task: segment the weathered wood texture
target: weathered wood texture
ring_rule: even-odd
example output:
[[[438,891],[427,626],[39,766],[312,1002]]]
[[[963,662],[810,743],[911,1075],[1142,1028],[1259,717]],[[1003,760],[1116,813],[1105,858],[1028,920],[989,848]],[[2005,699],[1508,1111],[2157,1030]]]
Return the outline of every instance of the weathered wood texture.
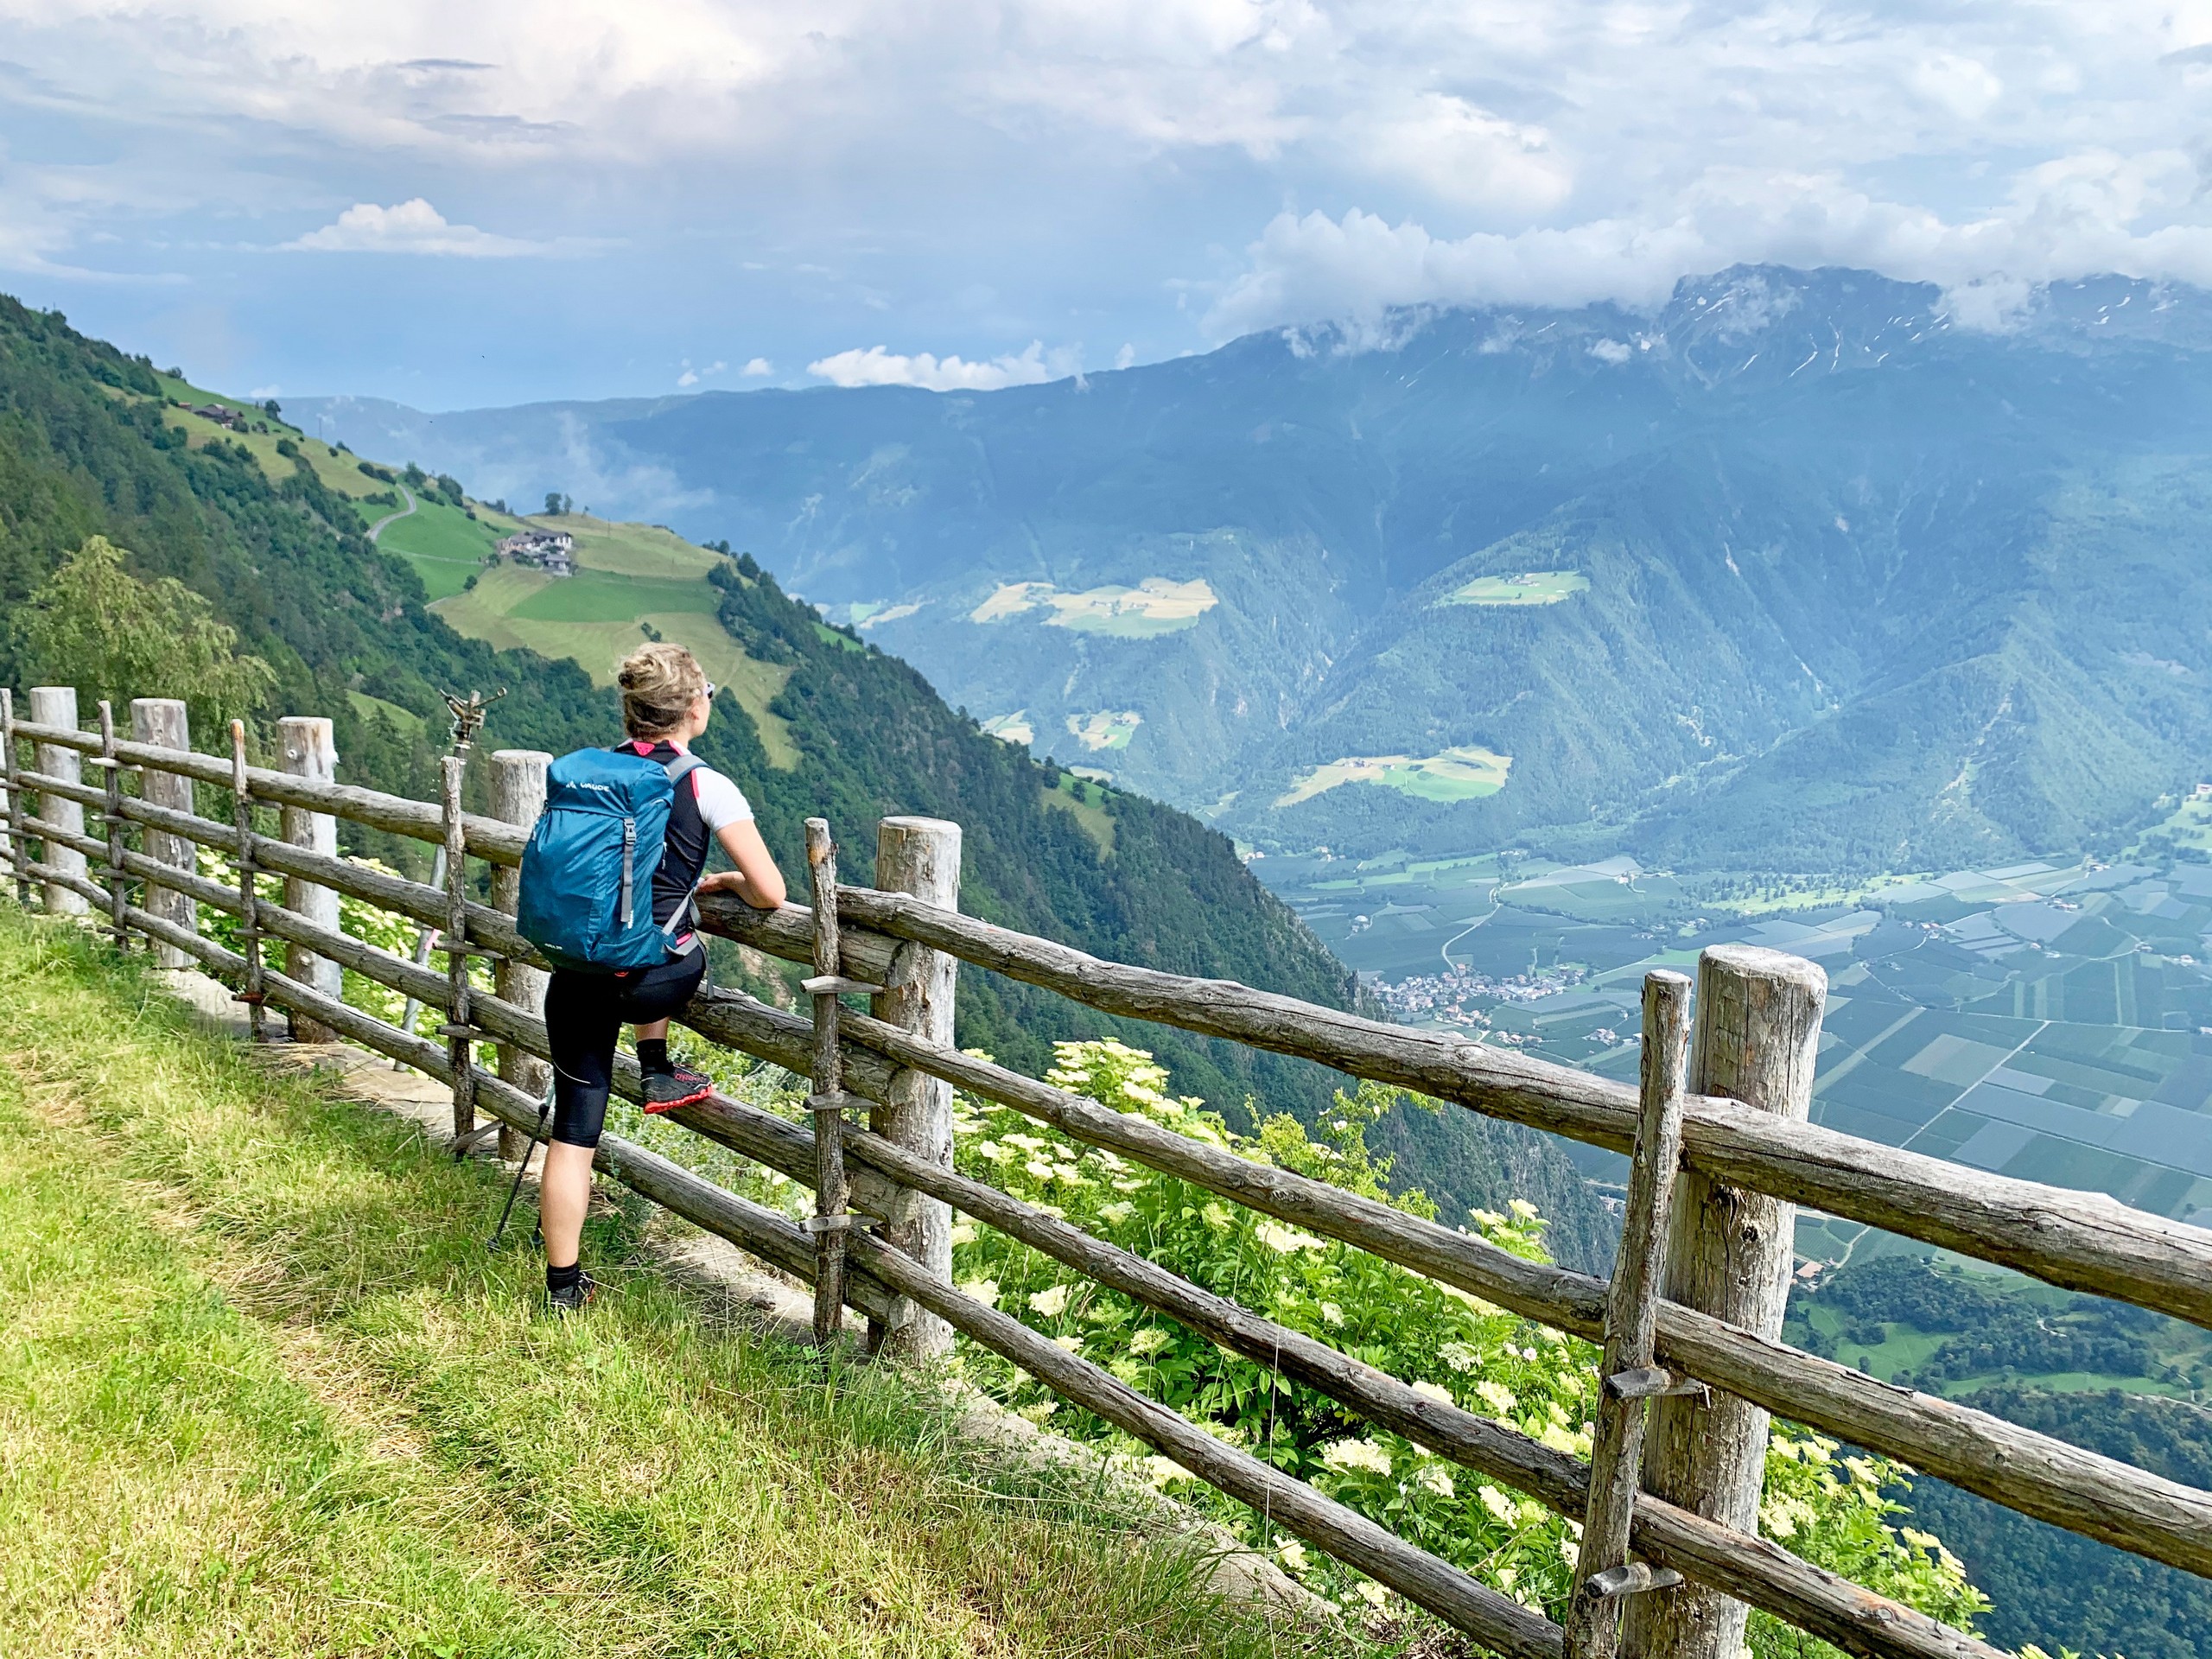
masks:
[[[35,749],[35,770],[67,783],[81,785],[81,754],[99,747],[96,734],[77,731],[77,696],[74,687],[34,687],[29,690],[30,722],[35,728],[72,733],[78,741],[41,741]],[[71,835],[82,836],[84,827],[83,803],[79,799],[53,792],[41,796],[36,817]],[[50,870],[82,878],[86,871],[86,853],[58,836],[49,838],[41,860]],[[48,913],[82,914],[89,908],[85,895],[68,882],[48,880],[42,899]]]
[[[963,833],[956,823],[921,817],[893,817],[880,821],[876,877],[882,889],[906,893],[940,911],[958,910]],[[954,1040],[958,959],[926,945],[908,942],[897,946],[887,968],[883,995],[872,1000],[875,1017],[936,1044],[950,1047]],[[887,1097],[871,1112],[871,1130],[939,1167],[950,1167],[953,1159],[952,1085],[925,1071],[906,1068],[893,1076]],[[912,1193],[879,1235],[939,1278],[951,1280],[951,1212],[940,1200]],[[887,1358],[912,1363],[938,1360],[952,1351],[952,1331],[941,1319],[916,1306],[900,1306],[888,1327],[870,1332],[874,1347]]]
[[[29,909],[31,900],[31,885],[27,873],[29,857],[22,822],[25,815],[17,736],[17,723],[12,689],[0,687],[0,785],[6,789],[7,858],[13,874],[19,906]]]
[[[1789,1121],[1802,1122],[1809,1112],[1827,984],[1825,972],[1810,962],[1757,947],[1732,944],[1707,949],[1699,962],[1693,1084],[1701,1094],[1726,1096]],[[1726,1185],[1693,1166],[1676,1185],[1669,1235],[1665,1280],[1667,1299],[1768,1339],[1779,1337],[1788,1300],[1795,1221],[1794,1205],[1762,1192]],[[1708,1403],[1689,1396],[1655,1402],[1644,1459],[1644,1484],[1652,1493],[1743,1532],[1756,1534],[1770,1421],[1768,1410],[1739,1396],[1719,1393]],[[1672,1592],[1635,1597],[1623,1617],[1623,1641],[1630,1653],[1666,1654],[1672,1659],[1734,1659],[1743,1645],[1746,1611],[1740,1601],[1692,1585]]]
[[[1663,1258],[1671,1202],[1680,1158],[1682,1102],[1687,1090],[1687,1058],[1691,981],[1676,972],[1653,972],[1643,982],[1640,1119],[1624,1225],[1608,1294],[1599,1390],[1591,1464],[1589,1497],[1566,1624],[1567,1648],[1573,1659],[1610,1659],[1618,1646],[1620,1599],[1593,1592],[1592,1577],[1625,1564],[1638,1494],[1649,1402],[1623,1397],[1609,1379],[1654,1364]]]
[[[817,1346],[826,1347],[842,1332],[849,1195],[842,1148],[845,1102],[839,1028],[841,1005],[834,983],[812,997],[813,1043],[810,1065],[816,1159],[814,1181],[817,1192],[814,1235],[816,1265],[813,1336]],[[814,963],[817,978],[835,982],[842,970],[837,905],[836,847],[827,820],[812,817],[804,821],[804,848],[813,903]]]
[[[447,827],[444,848],[447,906],[442,931],[448,957],[447,1032],[454,1136],[467,1135],[475,1126],[473,1040],[470,1033],[472,991],[466,950],[468,909],[464,816],[461,806],[466,763],[461,756],[448,755],[442,761],[442,812]]]
[[[137,743],[178,753],[190,750],[188,711],[181,699],[139,698],[130,703],[132,740]],[[172,772],[143,768],[139,772],[139,795],[145,803],[189,814],[194,807],[192,780]],[[141,834],[142,851],[152,864],[190,873],[197,867],[194,843],[165,830],[145,829]],[[143,905],[149,912],[189,931],[196,930],[196,906],[194,899],[149,877]],[[153,952],[158,967],[173,969],[186,967],[192,958],[172,945],[156,941]],[[120,803],[118,809],[128,815],[128,803]]]
[[[247,779],[255,798],[267,804],[331,813],[382,830],[439,845],[445,840],[442,817],[438,806],[356,786],[322,782],[276,771],[250,767]],[[119,756],[126,764],[163,769],[200,781],[226,785],[232,781],[228,765],[217,757],[196,753],[182,754],[136,742],[121,746]],[[489,817],[470,815],[464,820],[469,855],[496,863],[518,864],[527,836],[512,826]],[[35,709],[32,721],[22,724],[22,734],[41,743],[70,748],[83,754],[99,751],[98,734],[78,730],[69,722],[41,722]]]
[[[261,944],[257,884],[257,853],[264,842],[255,829],[246,758],[246,741],[243,721],[234,719],[230,725],[236,869],[240,903],[241,934],[245,965],[240,999],[247,1006],[252,1041],[259,1043],[264,1037],[266,965]]]
[[[2133,1210],[2107,1197],[2005,1178],[1769,1114],[1730,1099],[1698,1096],[1685,1103],[1684,1144],[1687,1164],[1724,1185],[1748,1187],[2014,1268],[2065,1287],[2116,1297],[2212,1328],[2212,1232]],[[972,963],[1062,994],[1092,1007],[1290,1054],[1625,1154],[1632,1147],[1637,1094],[1626,1085],[1449,1034],[1387,1025],[1224,981],[1198,980],[1114,963],[893,894],[848,887],[840,897],[848,919],[893,937],[931,944]]]
[[[551,755],[544,752],[511,749],[494,752],[488,759],[492,815],[528,834],[543,811]],[[507,1003],[533,1014],[542,1014],[549,976],[543,969],[512,957],[501,957],[494,968],[495,994]],[[517,1044],[502,1043],[498,1051],[498,1075],[531,1098],[542,1096],[550,1080],[550,1065]],[[489,894],[492,908],[510,918],[516,914],[520,900],[520,872],[518,867],[494,863],[491,868]],[[528,1143],[524,1134],[503,1122],[499,1137],[499,1155],[511,1161],[523,1158]]]
[[[111,934],[118,950],[128,950],[129,936],[124,917],[127,901],[126,883],[119,878],[124,849],[124,823],[119,809],[122,794],[121,766],[114,756],[117,740],[111,700],[101,699],[98,706],[103,752],[96,763],[101,769],[103,789],[102,813],[105,840],[100,856],[104,868],[109,872]]]
[[[318,785],[334,783],[338,762],[332,721],[315,717],[286,717],[276,723],[276,745],[285,773]],[[337,819],[330,813],[290,804],[281,810],[280,836],[287,844],[327,858],[337,857]],[[284,883],[284,906],[321,926],[336,931],[340,922],[340,899],[336,888],[289,875]],[[288,976],[334,999],[342,995],[342,981],[338,965],[295,944],[285,952]],[[302,1041],[326,1041],[332,1033],[312,1020],[296,1013],[293,1017],[294,1035]]]

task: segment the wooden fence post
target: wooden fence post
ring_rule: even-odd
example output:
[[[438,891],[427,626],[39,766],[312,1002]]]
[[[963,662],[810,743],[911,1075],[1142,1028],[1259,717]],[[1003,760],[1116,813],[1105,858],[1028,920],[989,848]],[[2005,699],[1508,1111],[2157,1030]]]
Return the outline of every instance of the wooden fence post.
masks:
[[[6,802],[8,860],[14,874],[18,906],[28,911],[31,899],[31,884],[26,869],[29,855],[22,824],[24,811],[21,789],[17,780],[19,764],[12,690],[0,686],[0,767],[3,767]]]
[[[278,744],[284,772],[320,783],[334,782],[337,760],[332,721],[320,717],[284,717],[277,722]],[[330,857],[337,856],[336,819],[331,815],[286,805],[281,811],[281,836],[287,843]],[[329,931],[340,931],[340,894],[332,888],[290,876],[286,877],[284,906]],[[287,946],[287,974],[334,1000],[342,995],[342,974],[340,965],[297,945]],[[295,1039],[303,1042],[335,1041],[336,1033],[318,1022],[294,1014],[290,1020]]]
[[[234,719],[230,723],[234,825],[237,836],[241,950],[245,961],[243,988],[237,998],[247,1007],[251,1040],[257,1045],[265,1039],[264,964],[259,921],[256,851],[258,838],[254,824],[244,721]]]
[[[122,781],[111,700],[102,698],[98,704],[102,747],[99,760],[103,782],[106,878],[109,891],[111,931],[118,951],[127,950],[130,938],[125,918],[128,907],[127,879],[124,871],[124,822],[121,812]]]
[[[1622,1596],[1665,1586],[1650,1569],[1634,1573],[1627,1556],[1640,1478],[1649,1400],[1675,1382],[1654,1366],[1656,1323],[1671,1198],[1679,1171],[1692,982],[1681,974],[1661,970],[1646,974],[1643,991],[1640,1113],[1623,1230],[1609,1290],[1588,1500],[1565,1625],[1566,1659],[1611,1659],[1616,1649]]]
[[[130,704],[132,737],[138,743],[182,751],[190,750],[188,705],[180,699],[140,698]],[[195,810],[192,779],[179,774],[143,766],[140,770],[140,799],[149,804],[187,814]],[[150,829],[142,829],[141,837],[145,856],[156,862],[190,874],[197,869],[194,844],[184,837]],[[197,903],[188,895],[149,883],[143,905],[147,912],[188,931],[197,932]],[[178,970],[196,965],[196,960],[176,946],[156,941],[152,945],[156,966]]]
[[[812,904],[815,975],[804,982],[812,992],[813,1051],[810,1100],[816,1145],[816,1212],[808,1224],[816,1244],[813,1333],[817,1345],[826,1349],[842,1331],[846,1281],[849,1185],[842,1150],[842,1132],[849,1098],[843,1092],[839,998],[844,980],[837,902],[836,849],[826,818],[810,817],[804,823]]]
[[[1692,1090],[1738,1100],[1796,1122],[1808,1117],[1827,981],[1824,970],[1810,962],[1762,948],[1727,944],[1703,950],[1699,963]],[[1772,1340],[1780,1335],[1790,1278],[1796,1205],[1726,1185],[1689,1170],[1677,1182],[1669,1233],[1665,1295]],[[1732,1395],[1714,1394],[1709,1405],[1688,1397],[1663,1398],[1653,1410],[1644,1462],[1644,1487],[1652,1494],[1747,1533],[1757,1534],[1770,1420],[1768,1411]],[[1636,1596],[1623,1618],[1623,1649],[1649,1659],[1736,1659],[1744,1649],[1747,1608],[1738,1600],[1686,1584],[1664,1594]]]
[[[547,791],[547,773],[552,757],[545,752],[501,749],[490,755],[491,815],[503,821],[527,828],[534,825],[543,811]],[[499,999],[541,1017],[549,976],[545,971],[502,956],[495,966],[495,991]],[[532,1097],[542,1096],[550,1076],[550,1065],[514,1044],[502,1043],[498,1049],[498,1075]],[[518,867],[493,864],[491,870],[490,899],[493,908],[511,917],[517,913],[522,878]],[[511,1160],[521,1159],[528,1144],[521,1132],[503,1123],[499,1134],[500,1155]]]
[[[78,729],[77,694],[73,686],[33,687],[29,692],[32,723]],[[81,760],[78,750],[41,742],[35,747],[35,769],[42,774],[72,784],[81,783]],[[37,816],[57,827],[81,835],[84,828],[83,804],[55,795],[41,795]],[[81,877],[86,874],[86,859],[82,852],[48,839],[42,846],[44,861],[58,871]],[[90,909],[83,894],[53,882],[44,886],[44,907],[49,914],[83,914]]]
[[[879,889],[907,893],[945,911],[958,909],[962,829],[954,822],[896,816],[880,821],[876,874]],[[897,947],[882,995],[873,1001],[876,1017],[947,1047],[954,1043],[957,958],[907,941]],[[908,1068],[894,1073],[885,1103],[871,1112],[872,1130],[920,1157],[948,1169],[952,1166],[952,1085]],[[900,1193],[880,1236],[934,1275],[949,1282],[952,1271],[950,1206],[909,1191]],[[901,1298],[881,1325],[871,1320],[871,1348],[881,1357],[902,1363],[931,1362],[950,1353],[953,1332],[942,1319]]]
[[[441,1029],[448,1039],[448,1056],[451,1073],[454,1131],[456,1141],[471,1134],[475,1126],[473,1011],[467,946],[467,863],[462,792],[467,761],[461,756],[447,756],[442,763],[442,807],[445,836],[447,918],[442,937],[448,956],[448,1018]]]

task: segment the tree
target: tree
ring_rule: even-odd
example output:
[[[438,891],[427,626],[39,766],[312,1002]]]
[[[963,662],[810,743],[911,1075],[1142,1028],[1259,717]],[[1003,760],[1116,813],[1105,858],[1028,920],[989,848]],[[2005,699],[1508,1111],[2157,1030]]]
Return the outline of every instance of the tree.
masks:
[[[90,699],[106,698],[121,709],[132,696],[183,696],[196,733],[214,733],[232,718],[251,718],[264,705],[276,684],[276,673],[261,658],[236,652],[237,631],[219,620],[209,601],[171,577],[142,581],[125,569],[126,553],[103,537],[92,536],[35,590],[14,624],[26,672],[41,683],[75,684]]]
[[[272,397],[264,401],[261,406],[264,413],[272,419],[280,419],[282,415],[281,406],[277,399]]]
[[[564,512],[564,499],[558,492],[547,492],[543,510],[545,516],[558,516]]]

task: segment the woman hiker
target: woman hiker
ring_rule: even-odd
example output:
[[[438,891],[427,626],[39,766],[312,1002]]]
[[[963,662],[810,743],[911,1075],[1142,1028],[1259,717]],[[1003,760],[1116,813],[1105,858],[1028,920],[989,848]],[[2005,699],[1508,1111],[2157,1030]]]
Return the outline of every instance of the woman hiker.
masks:
[[[590,1298],[594,1286],[579,1262],[581,1235],[590,1192],[592,1160],[602,1131],[620,1027],[633,1024],[648,1114],[702,1100],[711,1090],[709,1077],[668,1058],[668,1016],[688,1003],[706,973],[706,951],[688,930],[673,936],[670,959],[658,966],[618,974],[556,970],[550,976],[543,1007],[556,1087],[553,1125],[542,1178],[540,1205],[549,1305],[556,1313],[579,1310]],[[667,925],[689,901],[692,891],[731,893],[757,908],[772,909],[784,902],[786,887],[740,789],[728,777],[701,765],[679,778],[652,888],[653,921]],[[628,751],[674,767],[709,726],[715,689],[690,651],[673,643],[645,645],[621,663],[619,677]],[[701,879],[713,842],[718,841],[737,868]]]

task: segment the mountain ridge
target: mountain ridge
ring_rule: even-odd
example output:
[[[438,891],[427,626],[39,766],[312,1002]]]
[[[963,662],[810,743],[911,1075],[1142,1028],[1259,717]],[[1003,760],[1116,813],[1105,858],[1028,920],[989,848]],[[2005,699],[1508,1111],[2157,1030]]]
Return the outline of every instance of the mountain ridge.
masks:
[[[1251,335],[1202,357],[988,394],[817,389],[534,408],[531,430],[562,429],[557,455],[490,410],[437,417],[438,442],[474,444],[476,465],[588,466],[595,480],[651,486],[674,522],[746,545],[802,592],[917,663],[949,700],[1031,730],[1033,747],[1188,806],[1262,847],[1449,852],[1522,841],[1580,851],[1602,842],[1682,864],[1820,868],[1932,863],[2089,843],[2141,821],[2157,796],[2212,764],[2212,725],[2171,694],[2206,673],[2193,473],[2212,446],[2212,302],[2201,292],[2105,277],[2034,291],[1999,318],[1992,292],[1957,297],[1855,271],[1742,268],[1684,282],[1659,309],[1516,308],[1403,314],[1376,333],[1324,327]],[[1300,779],[1354,757],[1434,756],[1473,745],[1512,762],[1488,794],[1376,786],[1376,767],[1283,807]],[[1588,592],[1521,610],[1437,602],[1446,582],[1557,569],[1603,578]],[[1147,578],[1205,586],[1214,602],[1188,621],[1104,613]],[[1788,810],[1814,756],[1822,756],[1846,828]],[[995,594],[1016,583],[1052,584],[1044,605],[979,622]],[[1898,715],[1907,686],[1924,690],[1942,727]],[[2158,664],[2128,660],[2141,619]],[[2106,589],[2080,580],[2084,560],[2113,567]]]

